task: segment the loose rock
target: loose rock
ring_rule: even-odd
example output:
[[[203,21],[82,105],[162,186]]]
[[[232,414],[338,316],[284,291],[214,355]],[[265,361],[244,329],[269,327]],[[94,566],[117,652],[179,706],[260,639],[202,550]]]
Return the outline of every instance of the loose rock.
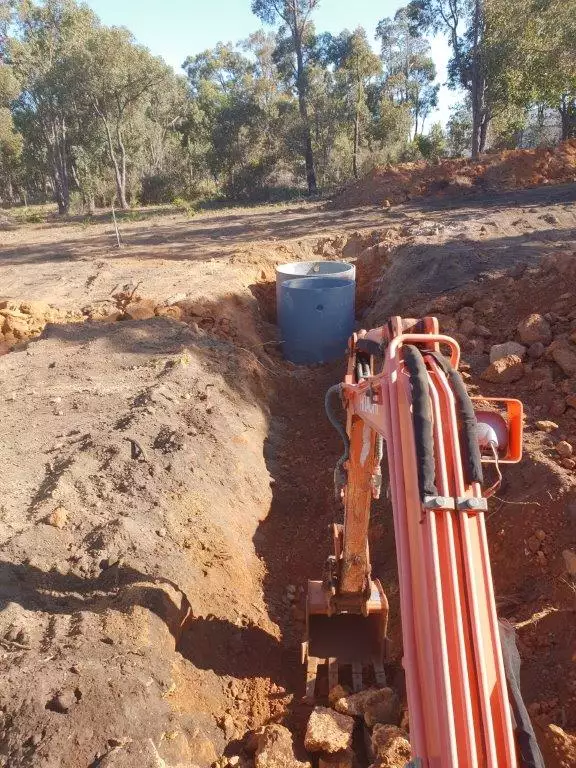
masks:
[[[365,707],[364,714],[364,719],[367,726],[371,728],[378,723],[391,724],[398,724],[400,713],[400,702],[398,697],[394,690],[390,688],[385,688],[378,691],[370,698]]]
[[[377,689],[369,689],[348,695],[344,695],[340,698],[331,702],[334,709],[339,712],[347,715],[359,717],[363,716],[366,708],[372,697],[379,692]]]
[[[576,757],[576,737],[567,733],[560,727],[554,724],[549,724],[543,735],[543,740],[546,746],[546,751],[550,756],[553,762],[548,762],[549,765],[554,765],[555,768],[574,768]]]
[[[145,320],[155,317],[155,303],[150,300],[141,300],[130,305],[126,308],[125,313],[126,318],[132,320]]]
[[[524,366],[520,357],[516,355],[509,355],[493,362],[485,369],[481,376],[483,380],[493,383],[501,383],[506,384],[514,382],[520,379],[524,374]]]
[[[346,687],[339,684],[331,689],[328,696],[328,699],[330,706],[334,707],[335,703],[339,700],[350,695],[350,690]]]
[[[507,357],[509,355],[517,355],[522,361],[526,354],[526,347],[523,345],[513,341],[510,341],[500,344],[493,345],[490,349],[490,362],[492,363],[499,359]]]
[[[566,411],[566,404],[564,399],[560,398],[554,398],[550,404],[548,411],[550,415],[555,417],[560,416]]]
[[[255,756],[255,768],[311,768],[310,762],[304,760],[296,753],[292,735],[288,729],[280,725],[275,724],[265,726],[257,736],[257,744]]]
[[[528,347],[527,353],[530,358],[535,359],[539,359],[543,356],[545,351],[545,347],[543,343],[539,342],[535,342]]]
[[[319,768],[351,768],[354,764],[354,754],[352,750],[348,749],[335,753],[331,753],[321,754],[319,758]]]
[[[75,693],[71,690],[65,690],[57,693],[46,705],[46,709],[63,714],[68,713],[73,706],[78,702]]]
[[[576,376],[576,347],[565,340],[560,340],[551,344],[550,353],[552,358],[562,370],[566,376]]]
[[[572,455],[573,451],[572,445],[568,442],[564,440],[561,441],[556,444],[556,451],[560,456],[564,458],[568,458]]]
[[[566,570],[571,577],[576,577],[576,554],[571,550],[567,549],[562,552],[562,556],[564,560]]]
[[[69,514],[67,510],[63,507],[59,506],[48,515],[45,519],[45,521],[47,524],[59,529],[63,529],[66,525],[68,521]]]
[[[374,768],[404,768],[406,764],[411,758],[411,747],[408,738],[408,734],[404,731],[396,726],[390,725],[376,725],[373,732],[371,741],[372,747],[375,757]]]
[[[460,328],[460,332],[466,335],[469,335],[475,332],[476,326],[472,319],[467,318],[462,321]]]
[[[518,332],[523,343],[528,345],[534,343],[539,342],[546,345],[552,340],[552,332],[549,324],[541,314],[533,313],[521,321],[518,326]]]
[[[535,426],[537,430],[547,432],[551,432],[559,428],[557,423],[549,420],[540,420],[535,422]]]
[[[351,746],[354,721],[352,717],[339,713],[327,708],[318,706],[313,711],[309,720],[304,742],[306,749],[312,752],[323,752],[334,753],[347,749]]]
[[[228,714],[223,716],[221,722],[221,726],[227,741],[234,737],[236,733],[236,729],[233,718]]]

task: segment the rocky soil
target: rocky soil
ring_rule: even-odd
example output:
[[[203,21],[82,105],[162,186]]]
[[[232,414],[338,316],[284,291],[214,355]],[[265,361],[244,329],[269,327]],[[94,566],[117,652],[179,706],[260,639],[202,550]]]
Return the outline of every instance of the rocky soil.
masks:
[[[441,160],[434,164],[422,161],[390,166],[377,167],[364,177],[343,189],[332,201],[332,207],[345,209],[371,205],[382,206],[386,209],[391,205],[429,196],[458,199],[483,193],[497,193],[549,184],[560,184],[574,181],[576,177],[576,140],[568,140],[557,147],[513,150],[486,155],[478,160],[463,158]]]
[[[316,711],[301,701],[304,680],[299,658],[305,580],[319,577],[329,546],[328,525],[340,515],[333,501],[332,470],[341,446],[323,414],[323,392],[343,375],[340,364],[302,370],[282,361],[274,319],[274,264],[296,258],[345,258],[357,264],[359,309],[364,327],[382,323],[391,311],[414,316],[433,312],[463,346],[465,376],[473,393],[519,397],[526,405],[526,451],[521,465],[504,467],[504,483],[490,504],[488,523],[499,612],[516,625],[523,662],[524,694],[549,766],[575,764],[576,678],[573,667],[576,558],[576,222],[572,191],[557,187],[458,206],[400,206],[362,218],[355,211],[317,230],[319,212],[275,213],[279,236],[262,240],[258,216],[212,225],[242,231],[242,237],[205,261],[186,255],[206,245],[208,223],[158,222],[164,240],[143,245],[139,228],[129,230],[134,242],[121,253],[94,243],[94,236],[77,232],[69,258],[55,258],[64,247],[41,230],[9,232],[10,246],[0,260],[0,310],[0,463],[6,470],[0,478],[0,763],[9,768],[196,766],[256,768],[404,766],[408,749],[392,528],[386,500],[375,506],[370,536],[376,575],[385,583],[394,617],[390,631],[395,662],[388,670],[389,688],[355,698],[344,685],[328,693]],[[34,247],[45,261],[41,271],[33,262]],[[183,244],[174,259],[174,238]]]

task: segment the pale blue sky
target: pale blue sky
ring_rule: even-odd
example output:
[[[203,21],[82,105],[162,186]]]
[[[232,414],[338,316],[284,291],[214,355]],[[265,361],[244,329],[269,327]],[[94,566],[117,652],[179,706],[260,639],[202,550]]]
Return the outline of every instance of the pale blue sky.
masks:
[[[178,71],[187,56],[214,46],[219,41],[236,42],[245,38],[262,24],[250,11],[250,0],[139,0],[86,0],[106,25],[124,25],[132,31],[139,42],[145,45],[156,55],[160,55]],[[398,0],[322,0],[313,17],[318,30],[337,33],[346,28],[351,30],[362,25],[372,40],[378,20],[391,15],[405,3]],[[448,46],[443,38],[437,38],[432,41],[432,54],[435,60],[441,84],[446,81],[446,66],[449,56]],[[435,119],[445,123],[449,114],[449,106],[457,100],[457,96],[443,87],[441,91],[439,109],[428,120],[428,127]]]

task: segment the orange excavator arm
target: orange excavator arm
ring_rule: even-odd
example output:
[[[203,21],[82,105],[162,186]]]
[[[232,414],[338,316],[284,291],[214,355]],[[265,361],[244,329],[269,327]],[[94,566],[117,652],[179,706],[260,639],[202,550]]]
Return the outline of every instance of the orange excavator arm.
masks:
[[[517,400],[483,400],[473,404],[457,371],[461,354],[457,342],[439,332],[437,319],[407,320],[392,317],[387,326],[355,335],[351,340],[345,381],[328,392],[327,403],[338,392],[346,411],[345,452],[335,473],[338,492],[344,501],[344,525],[334,527],[334,549],[321,582],[309,582],[305,656],[308,666],[308,695],[313,695],[317,666],[327,664],[330,686],[336,683],[341,666],[350,665],[355,689],[360,688],[367,664],[372,664],[377,683],[385,681],[387,602],[381,583],[373,579],[367,542],[371,501],[380,494],[383,441],[386,446],[399,576],[403,647],[412,750],[422,766],[449,768],[504,768],[518,765],[496,613],[485,525],[488,492],[484,492],[483,464],[491,463],[499,475],[499,465],[521,458],[522,406]],[[343,435],[330,406],[328,415]]]

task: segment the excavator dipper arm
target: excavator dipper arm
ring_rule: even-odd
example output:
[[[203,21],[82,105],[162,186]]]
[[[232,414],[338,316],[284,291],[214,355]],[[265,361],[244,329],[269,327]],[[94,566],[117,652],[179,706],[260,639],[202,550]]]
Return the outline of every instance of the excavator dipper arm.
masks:
[[[434,317],[412,322],[393,317],[387,326],[351,338],[348,371],[340,390],[347,417],[348,447],[343,491],[344,527],[336,530],[330,577],[321,582],[309,582],[308,631],[304,654],[315,667],[324,653],[312,653],[314,621],[320,619],[373,620],[367,631],[385,631],[389,606],[379,582],[372,579],[367,541],[371,499],[379,495],[381,437],[386,445],[399,575],[403,653],[413,754],[425,768],[506,768],[518,765],[498,628],[485,525],[487,501],[482,492],[484,462],[507,463],[521,459],[522,406],[517,400],[485,401],[475,410],[457,371],[461,353],[456,341],[440,333]],[[360,636],[347,635],[345,653],[327,650],[334,683],[334,669],[341,661],[354,663],[354,645],[363,645]],[[381,663],[387,646],[383,636],[378,651],[372,649],[372,659],[382,675]]]

